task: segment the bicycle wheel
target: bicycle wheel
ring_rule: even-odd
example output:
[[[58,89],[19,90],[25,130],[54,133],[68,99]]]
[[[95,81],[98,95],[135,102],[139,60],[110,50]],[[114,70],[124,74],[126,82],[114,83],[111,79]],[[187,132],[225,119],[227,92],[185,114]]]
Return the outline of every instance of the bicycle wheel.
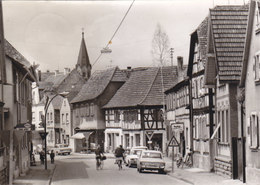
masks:
[[[122,160],[119,160],[118,163],[119,170],[123,169],[122,168]]]
[[[97,160],[96,163],[96,170],[99,170],[101,164],[100,160]]]

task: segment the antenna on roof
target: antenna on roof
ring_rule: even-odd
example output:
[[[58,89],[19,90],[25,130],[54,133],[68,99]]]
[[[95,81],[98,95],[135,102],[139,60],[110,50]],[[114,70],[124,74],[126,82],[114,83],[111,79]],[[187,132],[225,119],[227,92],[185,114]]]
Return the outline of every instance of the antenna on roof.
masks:
[[[171,62],[171,66],[173,66],[173,58],[174,48],[170,48],[170,54]]]

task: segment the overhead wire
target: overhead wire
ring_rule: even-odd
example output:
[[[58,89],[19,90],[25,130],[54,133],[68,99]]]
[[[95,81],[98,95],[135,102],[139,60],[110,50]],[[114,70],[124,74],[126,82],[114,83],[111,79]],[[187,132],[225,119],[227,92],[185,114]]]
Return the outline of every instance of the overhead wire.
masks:
[[[133,3],[136,1],[134,0],[133,1],[126,12],[118,27],[117,28],[111,38],[107,44],[105,48],[107,48],[109,44],[111,44],[113,39],[121,26],[126,17],[130,10],[133,5]],[[98,61],[99,60],[103,53],[101,52],[95,61],[92,66],[94,66]]]

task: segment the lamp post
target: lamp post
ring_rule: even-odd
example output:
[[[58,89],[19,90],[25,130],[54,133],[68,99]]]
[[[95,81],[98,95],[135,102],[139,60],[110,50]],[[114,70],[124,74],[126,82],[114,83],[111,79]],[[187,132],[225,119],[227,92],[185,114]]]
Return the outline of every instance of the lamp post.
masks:
[[[45,108],[44,121],[44,133],[45,141],[44,146],[45,146],[44,150],[45,154],[45,170],[47,170],[47,138],[46,140],[47,136],[47,126],[46,121],[47,123],[46,117],[48,110],[48,108],[50,104],[53,100],[53,99],[59,95],[63,97],[66,97],[64,96],[68,95],[69,92],[61,92],[63,93],[59,93],[55,94],[49,101],[49,97],[47,95],[47,100],[45,104]]]

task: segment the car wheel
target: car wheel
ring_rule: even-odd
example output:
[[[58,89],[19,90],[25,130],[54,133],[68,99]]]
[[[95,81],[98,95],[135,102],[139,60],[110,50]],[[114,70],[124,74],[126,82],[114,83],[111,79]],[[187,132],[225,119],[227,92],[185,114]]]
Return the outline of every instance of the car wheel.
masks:
[[[139,171],[139,173],[142,173],[143,171],[144,170],[140,168]]]
[[[161,174],[164,174],[164,172],[165,174],[164,169],[161,169],[157,171]]]
[[[68,152],[68,155],[70,155],[70,152]]]

